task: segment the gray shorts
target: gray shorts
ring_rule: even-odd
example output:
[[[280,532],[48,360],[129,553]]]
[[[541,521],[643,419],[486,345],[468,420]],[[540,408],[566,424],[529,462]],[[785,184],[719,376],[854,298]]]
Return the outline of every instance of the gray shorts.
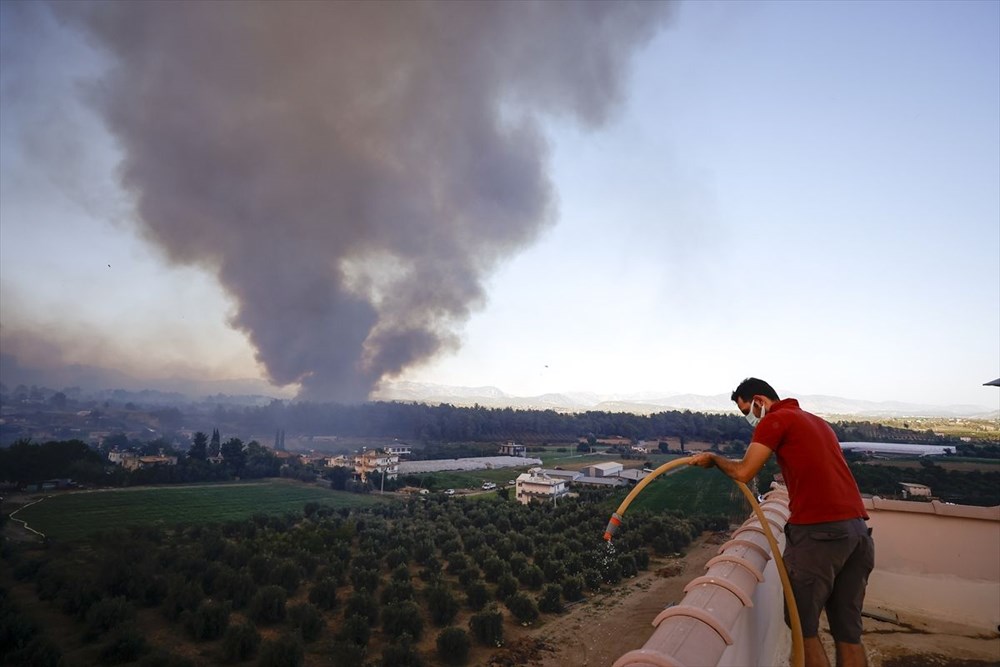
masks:
[[[855,644],[860,643],[862,631],[862,609],[868,577],[874,566],[874,546],[870,531],[862,518],[850,520],[806,525],[785,524],[786,546],[783,555],[797,606],[804,638],[817,637],[820,613],[825,609],[831,633],[835,641]],[[785,615],[788,623],[787,608]]]

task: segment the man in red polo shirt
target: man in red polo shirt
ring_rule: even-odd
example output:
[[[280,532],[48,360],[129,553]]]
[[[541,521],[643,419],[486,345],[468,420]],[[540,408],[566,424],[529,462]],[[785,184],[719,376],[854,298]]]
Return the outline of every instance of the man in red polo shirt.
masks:
[[[865,522],[868,518],[855,480],[843,456],[838,439],[830,426],[822,419],[801,409],[796,399],[781,400],[770,384],[755,378],[746,378],[730,396],[755,430],[750,444],[742,460],[730,459],[708,452],[695,455],[690,464],[706,468],[717,467],[730,478],[746,483],[756,475],[772,454],[776,454],[789,494],[791,514],[785,528],[786,544],[783,555],[802,625],[806,667],[829,667],[829,662],[818,636],[819,615],[825,609],[836,648],[837,667],[863,667],[868,664],[861,640],[862,622],[861,613],[868,576],[874,565],[874,546]]]

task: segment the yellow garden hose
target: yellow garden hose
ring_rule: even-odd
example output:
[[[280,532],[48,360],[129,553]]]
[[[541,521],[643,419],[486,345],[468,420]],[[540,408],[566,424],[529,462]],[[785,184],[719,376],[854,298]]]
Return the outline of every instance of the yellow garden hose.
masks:
[[[770,546],[782,584],[784,598],[789,614],[792,636],[792,667],[804,667],[804,649],[801,625],[789,578],[775,536],[754,495],[744,483],[737,480],[733,480],[750,504]],[[626,497],[612,515],[603,538],[609,542],[621,523],[624,513],[633,500],[648,484],[659,476],[676,467],[688,464],[693,457],[683,457],[663,464],[639,482]]]

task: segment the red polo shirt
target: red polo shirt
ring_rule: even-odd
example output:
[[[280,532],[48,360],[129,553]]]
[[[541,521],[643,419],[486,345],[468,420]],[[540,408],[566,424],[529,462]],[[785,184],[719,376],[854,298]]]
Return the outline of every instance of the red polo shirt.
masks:
[[[810,524],[858,518],[868,519],[857,484],[845,460],[835,433],[826,421],[801,409],[796,399],[785,399],[773,403],[755,429],[752,440],[766,446],[775,453],[789,493],[791,515],[788,521],[792,524]]]

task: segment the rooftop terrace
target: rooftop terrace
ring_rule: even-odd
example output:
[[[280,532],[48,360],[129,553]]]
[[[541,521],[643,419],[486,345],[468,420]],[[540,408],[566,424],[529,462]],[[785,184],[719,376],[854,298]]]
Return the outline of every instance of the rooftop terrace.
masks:
[[[971,666],[1000,664],[1000,507],[983,508],[940,503],[886,500],[876,497],[865,500],[876,541],[876,566],[869,580],[865,609],[865,644],[872,667],[950,664]],[[684,589],[685,597],[677,604],[664,608],[652,620],[651,634],[643,647],[623,653],[613,667],[705,667],[715,665],[787,665],[792,639],[783,619],[783,600],[779,577],[760,523],[753,515],[718,549],[718,554],[707,563],[705,573],[692,579]],[[784,545],[783,527],[789,513],[785,489],[775,486],[761,506],[781,549]],[[832,657],[832,642],[824,625],[821,634]],[[910,658],[900,658],[903,643]]]

